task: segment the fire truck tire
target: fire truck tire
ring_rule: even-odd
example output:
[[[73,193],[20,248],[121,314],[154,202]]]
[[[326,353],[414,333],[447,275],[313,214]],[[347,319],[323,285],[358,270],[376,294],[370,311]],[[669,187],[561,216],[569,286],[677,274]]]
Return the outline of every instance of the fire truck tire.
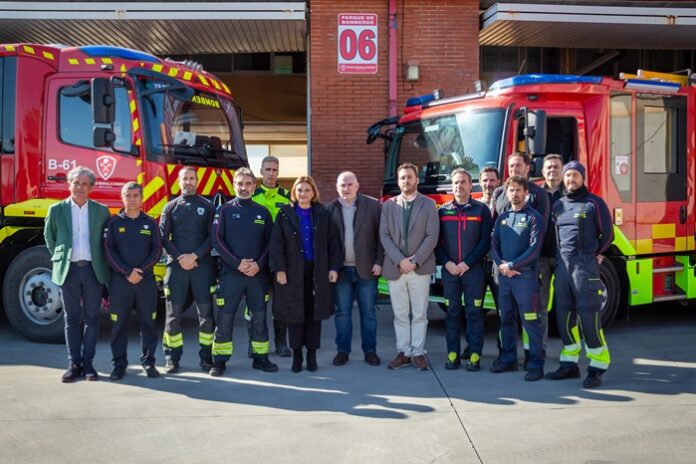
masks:
[[[604,287],[601,312],[602,327],[609,327],[616,317],[622,304],[622,284],[614,264],[610,259],[605,257],[600,266],[600,277]]]
[[[62,343],[64,339],[63,307],[59,287],[51,281],[51,273],[52,265],[48,251],[44,245],[33,247],[23,251],[16,256],[8,267],[3,282],[2,291],[3,303],[8,320],[15,330],[21,335],[32,342],[49,343]]]

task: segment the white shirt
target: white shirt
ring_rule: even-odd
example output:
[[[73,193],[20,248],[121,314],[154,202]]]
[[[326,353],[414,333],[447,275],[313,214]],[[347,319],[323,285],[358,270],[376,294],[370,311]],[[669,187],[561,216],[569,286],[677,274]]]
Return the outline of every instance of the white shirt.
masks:
[[[89,236],[89,226],[88,201],[81,207],[76,204],[72,199],[70,200],[71,206],[72,236],[72,247],[71,262],[84,260],[91,261],[91,250]]]

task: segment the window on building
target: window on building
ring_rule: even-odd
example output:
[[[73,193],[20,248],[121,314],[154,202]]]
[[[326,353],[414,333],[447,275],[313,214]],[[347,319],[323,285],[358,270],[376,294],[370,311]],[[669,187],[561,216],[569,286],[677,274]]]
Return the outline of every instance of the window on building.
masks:
[[[610,163],[610,167],[612,179],[623,201],[629,203],[632,199],[632,194],[631,190],[632,180],[633,155],[631,143],[632,139],[631,126],[632,128],[632,108],[631,110],[632,99],[630,95],[613,95],[610,100],[610,154],[611,158]]]

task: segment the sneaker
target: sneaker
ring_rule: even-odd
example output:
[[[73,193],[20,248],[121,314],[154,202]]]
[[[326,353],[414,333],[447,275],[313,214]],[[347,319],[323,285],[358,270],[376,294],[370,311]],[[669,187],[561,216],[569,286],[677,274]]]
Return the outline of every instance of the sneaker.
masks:
[[[125,375],[126,373],[126,368],[122,366],[115,366],[109,377],[110,380],[115,381],[121,380]]]
[[[274,372],[278,371],[278,366],[270,361],[267,356],[263,356],[259,357],[255,357],[253,360],[252,367],[255,369],[259,369],[265,372]]]
[[[209,371],[209,375],[214,377],[218,377],[222,376],[226,368],[225,363],[219,362],[221,363],[216,363],[211,367]]]
[[[78,379],[83,375],[81,367],[75,364],[71,364],[62,376],[61,381],[64,383],[69,383],[73,382]]]
[[[489,368],[490,372],[495,373],[501,373],[506,372],[517,371],[518,369],[517,363],[509,364],[505,364],[501,362],[500,357],[493,362],[495,363]]]
[[[365,354],[364,359],[366,363],[372,366],[378,366],[381,364],[381,360],[378,355],[374,352],[370,352]]]
[[[411,357],[405,356],[404,352],[399,352],[395,358],[388,364],[388,368],[394,370],[399,369],[405,366],[411,365]]]
[[[168,374],[174,374],[179,372],[180,364],[179,366],[179,361],[171,359],[167,359],[166,363],[165,364],[165,372]]]
[[[524,378],[525,381],[537,381],[543,378],[544,376],[543,369],[535,369],[531,368],[533,369],[528,369],[526,374]]]
[[[413,357],[413,363],[417,369],[424,371],[428,370],[429,368],[428,362],[426,357],[424,356],[426,355],[417,355]]]
[[[212,359],[201,359],[199,363],[200,367],[203,372],[209,372],[212,367],[213,367],[213,363]]]
[[[332,362],[334,366],[341,366],[345,365],[348,361],[349,357],[348,353],[342,352],[338,352],[335,357],[334,357]]]
[[[461,363],[458,353],[454,352],[450,352],[449,354],[448,352],[448,359],[445,365],[445,369],[452,370],[458,369],[460,367]]]
[[[602,382],[601,375],[602,377],[602,371],[593,368],[589,368],[587,376],[584,380],[582,384],[583,388],[589,389],[596,388],[600,386]]]
[[[472,372],[480,371],[480,355],[477,353],[473,353],[470,357],[468,363],[467,361],[466,369],[467,371]]]
[[[83,370],[86,380],[91,381],[95,381],[99,380],[99,376],[96,370],[91,363],[87,363],[83,366]]]
[[[154,365],[145,365],[147,366],[143,366],[144,372],[145,372],[147,377],[150,378],[156,378],[160,376],[159,372]]]
[[[545,377],[548,380],[561,380],[579,378],[581,377],[580,371],[577,365],[573,364],[571,365],[561,365],[556,371],[547,373]]]

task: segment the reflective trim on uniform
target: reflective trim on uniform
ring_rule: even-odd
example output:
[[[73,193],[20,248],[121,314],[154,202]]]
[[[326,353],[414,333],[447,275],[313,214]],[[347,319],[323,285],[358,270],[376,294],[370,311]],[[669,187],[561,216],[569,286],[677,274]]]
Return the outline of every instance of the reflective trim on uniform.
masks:
[[[211,346],[213,343],[214,334],[213,333],[209,333],[199,332],[199,344],[205,346]]]
[[[217,286],[215,285],[213,285],[209,287],[211,288],[209,289],[211,294],[216,292]]]
[[[212,355],[227,355],[231,356],[233,351],[233,342],[218,342],[212,341]]]
[[[153,312],[152,313],[152,320],[156,320],[157,312],[155,311]]]
[[[111,313],[110,315],[111,321],[116,322],[117,322],[118,318],[118,315],[115,313]]]
[[[479,362],[480,358],[480,355],[477,353],[471,353],[470,358],[470,362],[473,363]]]
[[[270,294],[265,294],[264,299],[264,300],[267,304],[270,300]]]
[[[164,293],[165,297],[167,297],[171,295],[171,291],[169,287],[167,286],[165,287],[164,288]]]
[[[163,337],[163,345],[170,348],[178,348],[183,346],[183,333],[173,334],[168,334],[165,330]]]
[[[450,304],[449,299],[445,298],[444,300],[444,304],[447,306],[451,305]]]
[[[257,341],[251,341],[252,351],[252,352],[256,354],[265,355],[269,353],[270,349],[270,342],[268,341],[259,342]]]
[[[449,352],[448,355],[448,359],[450,362],[454,362],[456,361],[458,357],[458,353],[454,352]]]
[[[590,360],[589,365],[592,367],[603,369],[607,369],[611,361],[609,351],[604,337],[603,330],[599,329],[599,335],[602,345],[595,348],[591,348],[585,344],[586,353],[589,360]]]
[[[215,301],[216,305],[220,307],[224,306],[225,302],[225,299],[223,298],[216,298]]]
[[[528,313],[524,313],[524,319],[530,321],[538,319],[536,318],[538,317],[536,312],[532,312]]]
[[[481,307],[483,300],[481,299],[474,299],[474,306],[479,307]]]
[[[248,307],[245,307],[243,315],[244,319],[249,322],[251,321],[252,317]]]
[[[523,327],[522,332],[522,341],[524,350],[528,350],[530,349],[529,336],[525,329]]]
[[[579,358],[580,350],[581,352],[581,347],[580,343],[569,345],[564,345],[561,351],[559,359],[561,361],[577,363]]]

